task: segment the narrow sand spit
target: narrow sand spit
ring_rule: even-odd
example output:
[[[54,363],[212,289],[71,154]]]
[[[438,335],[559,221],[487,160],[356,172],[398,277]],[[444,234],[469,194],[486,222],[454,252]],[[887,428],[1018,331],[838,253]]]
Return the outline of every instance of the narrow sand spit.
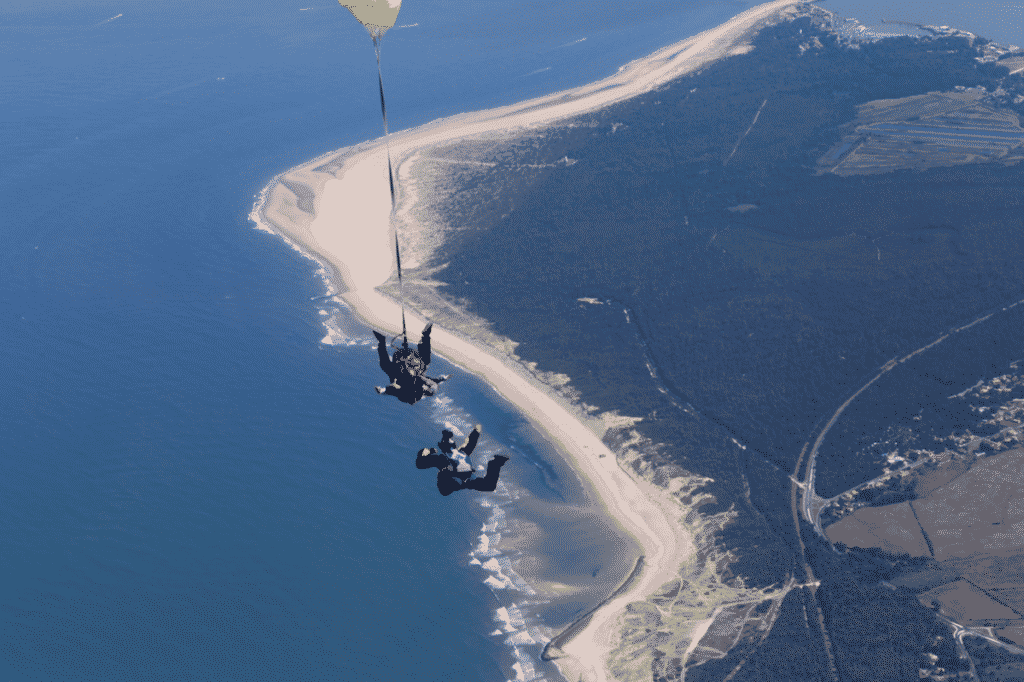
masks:
[[[598,609],[587,626],[562,647],[557,663],[568,679],[607,680],[606,659],[618,642],[620,619],[628,603],[644,599],[675,577],[692,552],[692,540],[680,520],[684,510],[663,490],[626,474],[596,432],[575,417],[570,406],[542,385],[521,366],[487,348],[480,347],[447,330],[435,327],[432,336],[433,351],[483,378],[518,407],[559,445],[583,477],[590,481],[605,508],[640,545],[646,561],[641,575],[625,592]],[[401,328],[400,305],[375,289],[390,278],[394,267],[393,236],[383,140],[350,150],[335,178],[312,170],[322,159],[283,175],[282,185],[292,179],[313,184],[316,219],[304,218],[302,198],[269,202],[264,217],[289,237],[331,264],[345,284],[343,298],[358,316],[375,328],[397,333]],[[540,127],[642,94],[722,57],[746,51],[745,43],[751,32],[799,4],[801,0],[780,0],[753,7],[722,25],[623,66],[617,74],[596,83],[506,107],[456,116],[390,136],[391,157],[402,162],[423,149],[485,133],[527,127]],[[407,314],[410,329],[416,335],[425,322],[414,314]]]

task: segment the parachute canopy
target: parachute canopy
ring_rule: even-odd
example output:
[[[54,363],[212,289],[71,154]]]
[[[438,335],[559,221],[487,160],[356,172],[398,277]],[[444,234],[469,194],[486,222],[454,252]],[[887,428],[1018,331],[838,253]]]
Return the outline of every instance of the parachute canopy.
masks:
[[[369,32],[375,43],[382,37],[386,31],[394,26],[401,6],[401,0],[338,0],[340,5],[349,10],[353,15]]]

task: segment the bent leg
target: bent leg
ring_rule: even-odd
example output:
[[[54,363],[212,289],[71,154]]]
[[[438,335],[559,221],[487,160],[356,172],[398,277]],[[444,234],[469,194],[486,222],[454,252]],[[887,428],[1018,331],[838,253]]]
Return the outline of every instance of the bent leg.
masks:
[[[437,389],[439,384],[447,380],[450,377],[447,375],[443,375],[437,378],[429,377],[423,375],[424,380],[430,382],[433,386],[433,391]]]
[[[468,481],[464,484],[464,487],[475,490],[485,492],[493,492],[496,488],[502,466],[508,461],[507,457],[499,455],[493,458],[487,465],[487,473],[485,477]]]
[[[393,385],[389,385],[383,388],[377,387],[377,393],[384,395],[393,396],[402,402],[410,404],[414,404],[419,398],[406,389]]]

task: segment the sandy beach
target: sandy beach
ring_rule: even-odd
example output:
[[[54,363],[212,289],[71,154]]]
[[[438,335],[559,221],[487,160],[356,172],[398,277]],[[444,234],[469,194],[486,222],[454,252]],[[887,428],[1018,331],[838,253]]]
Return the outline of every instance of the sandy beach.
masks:
[[[601,606],[586,625],[553,654],[566,679],[607,680],[606,659],[618,642],[619,621],[628,603],[644,599],[674,578],[693,551],[693,540],[681,520],[686,510],[666,491],[627,473],[618,465],[615,454],[602,442],[603,431],[579,418],[579,412],[517,362],[450,329],[434,325],[432,351],[486,380],[554,441],[580,474],[591,484],[605,510],[642,546],[643,569],[627,588]],[[400,304],[377,289],[394,275],[394,240],[384,141],[378,139],[313,161],[286,173],[270,187],[254,217],[333,268],[341,299],[371,327],[394,334],[401,332]],[[747,39],[757,29],[799,4],[798,0],[781,0],[753,7],[720,26],[625,65],[613,76],[589,85],[505,107],[459,115],[391,135],[390,154],[402,178],[404,165],[423,150],[479,135],[514,129],[538,128],[642,94],[717,59],[749,50]],[[407,210],[420,199],[410,190],[402,195],[403,229],[417,229]],[[406,311],[409,329],[415,339],[426,321],[414,311]]]

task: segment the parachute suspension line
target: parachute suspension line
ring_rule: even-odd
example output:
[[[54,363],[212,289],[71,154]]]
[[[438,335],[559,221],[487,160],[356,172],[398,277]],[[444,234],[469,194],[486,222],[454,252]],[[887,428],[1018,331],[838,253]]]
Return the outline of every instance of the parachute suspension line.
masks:
[[[406,327],[405,312],[404,293],[402,279],[401,263],[398,242],[397,231],[396,229],[395,242],[395,247],[397,267],[400,289],[400,293],[402,312],[402,326],[403,344],[406,348],[408,345]]]
[[[395,186],[389,144],[389,134],[382,78],[380,58],[381,49],[380,40],[384,35],[378,36],[371,34],[378,66],[378,76],[380,97],[388,164],[388,173],[391,201],[390,223],[395,226],[395,248],[397,268],[399,282],[402,322],[403,347],[408,347],[408,342],[405,315],[405,305],[397,227],[394,222],[396,206],[396,199]]]
[[[382,79],[380,56],[380,41],[376,36],[373,40],[378,69],[379,89],[383,121],[384,133],[388,162],[389,183],[391,195],[392,209],[392,213],[394,212],[396,203],[395,188],[393,176],[388,137],[389,133]]]

